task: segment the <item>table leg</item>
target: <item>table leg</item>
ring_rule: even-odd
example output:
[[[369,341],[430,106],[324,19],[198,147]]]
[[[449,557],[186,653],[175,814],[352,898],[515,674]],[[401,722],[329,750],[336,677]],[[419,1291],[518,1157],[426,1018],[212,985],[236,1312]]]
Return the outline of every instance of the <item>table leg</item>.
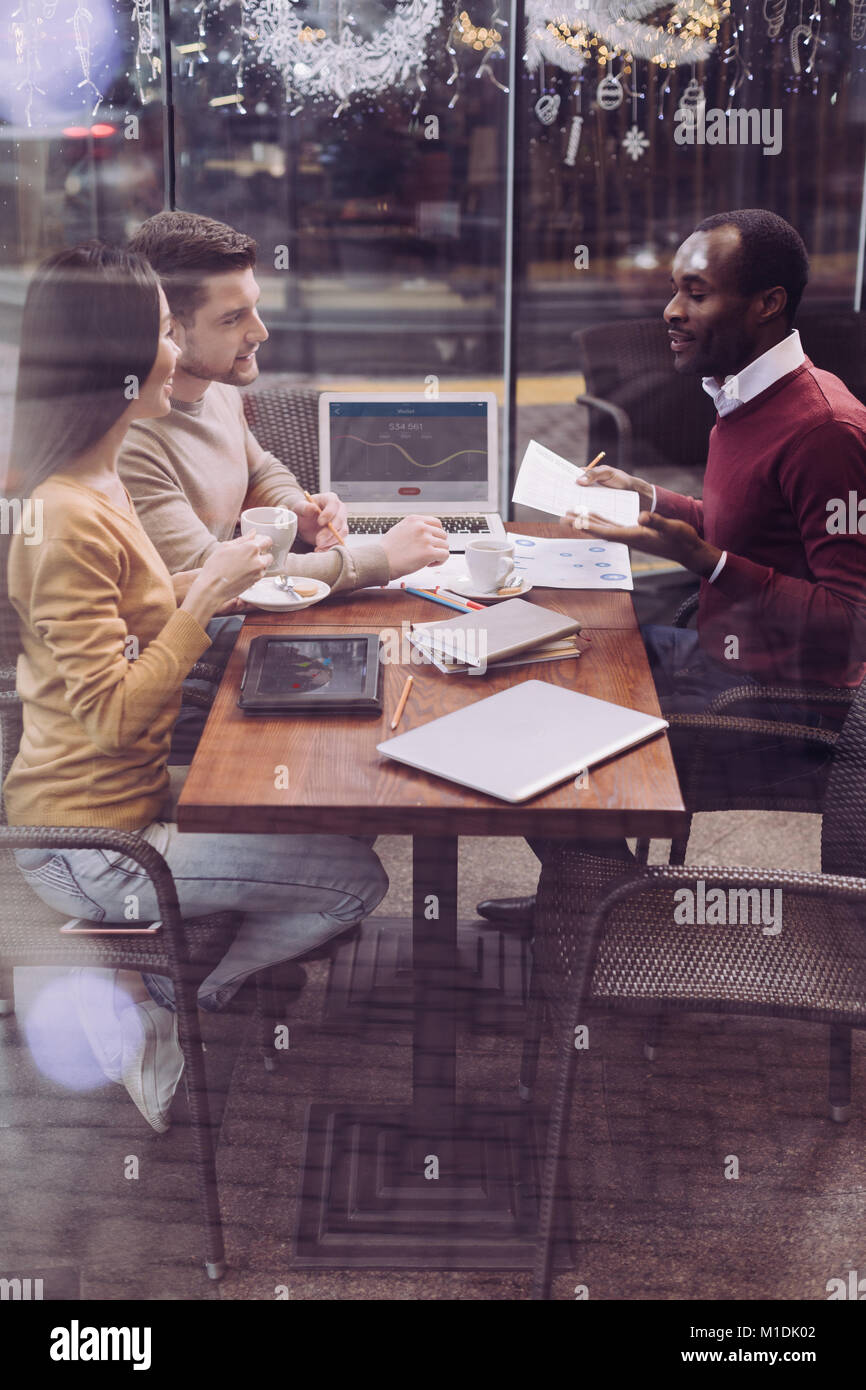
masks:
[[[413,1045],[413,1118],[419,1137],[424,1133],[445,1137],[454,1133],[456,1090],[457,1002],[456,986],[457,954],[457,922],[458,842],[456,837],[415,837],[413,847],[413,962],[415,997],[415,1021]]]
[[[309,1107],[294,1264],[308,1265],[432,1268],[519,1268],[531,1265],[538,1217],[540,1116],[516,1101],[517,1058],[515,1056],[515,1099],[504,1105],[458,1105],[456,1094],[457,1030],[457,837],[416,837],[413,850],[413,959],[415,1002],[412,1100],[409,1107],[317,1103]]]

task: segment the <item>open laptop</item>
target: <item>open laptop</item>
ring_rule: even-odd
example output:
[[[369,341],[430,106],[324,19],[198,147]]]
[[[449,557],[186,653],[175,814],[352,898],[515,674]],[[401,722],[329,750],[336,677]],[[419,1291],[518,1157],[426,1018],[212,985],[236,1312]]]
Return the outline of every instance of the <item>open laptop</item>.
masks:
[[[319,399],[320,490],[337,492],[348,508],[349,545],[377,539],[405,515],[417,513],[439,516],[448,534],[450,550],[460,552],[471,537],[505,538],[505,531],[499,511],[499,464],[496,396],[492,393],[444,392],[431,401],[423,392],[369,393],[323,393]]]

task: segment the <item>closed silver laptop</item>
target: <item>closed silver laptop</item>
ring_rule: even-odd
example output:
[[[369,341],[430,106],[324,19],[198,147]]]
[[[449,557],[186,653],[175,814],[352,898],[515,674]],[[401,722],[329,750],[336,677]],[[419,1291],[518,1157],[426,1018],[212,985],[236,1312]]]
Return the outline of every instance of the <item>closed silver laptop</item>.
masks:
[[[667,721],[543,681],[526,680],[377,745],[379,752],[407,765],[512,803],[522,802],[545,791],[588,768],[655,735],[668,727]]]

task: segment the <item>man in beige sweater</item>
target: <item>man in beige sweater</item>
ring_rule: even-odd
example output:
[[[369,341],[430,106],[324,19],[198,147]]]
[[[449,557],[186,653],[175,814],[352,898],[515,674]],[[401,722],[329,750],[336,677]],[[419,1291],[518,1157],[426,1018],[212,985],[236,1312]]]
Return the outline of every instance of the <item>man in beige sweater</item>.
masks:
[[[293,573],[322,580],[338,591],[378,584],[448,558],[448,538],[437,518],[414,516],[403,518],[379,543],[351,549],[338,544],[328,522],[344,537],[347,533],[345,509],[335,493],[317,494],[311,506],[290,470],[257,443],[246,422],[238,389],[258,377],[257,351],[269,336],[256,308],[260,293],[254,274],[257,247],[251,238],[209,218],[180,212],[162,212],[144,222],[129,247],[147,257],[159,274],[176,322],[181,355],[175,370],[171,413],[163,418],[136,420],[129,429],[117,465],[144,527],[172,574],[197,570],[219,545],[231,539],[242,509],[254,506],[286,506],[298,514],[298,539],[313,547],[312,553],[293,555]],[[203,712],[186,707],[181,713],[172,750],[172,762],[189,762],[204,721]],[[227,661],[242,619],[231,616],[217,619],[207,629],[212,642],[207,661],[219,667]]]

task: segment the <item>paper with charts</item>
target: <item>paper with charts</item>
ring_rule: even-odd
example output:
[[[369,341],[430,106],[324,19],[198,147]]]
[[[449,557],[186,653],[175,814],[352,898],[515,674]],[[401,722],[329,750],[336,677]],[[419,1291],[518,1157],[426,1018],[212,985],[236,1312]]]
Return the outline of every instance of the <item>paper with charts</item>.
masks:
[[[628,547],[623,544],[590,539],[563,540],[525,536],[511,533],[510,537],[515,543],[514,566],[518,574],[527,576],[533,584],[543,588],[633,590],[633,585]]]
[[[640,498],[638,492],[600,487],[578,487],[575,480],[586,472],[534,440],[528,444],[516,481],[512,501],[562,517],[569,511],[584,509],[618,525],[633,526],[637,524],[640,508]]]

